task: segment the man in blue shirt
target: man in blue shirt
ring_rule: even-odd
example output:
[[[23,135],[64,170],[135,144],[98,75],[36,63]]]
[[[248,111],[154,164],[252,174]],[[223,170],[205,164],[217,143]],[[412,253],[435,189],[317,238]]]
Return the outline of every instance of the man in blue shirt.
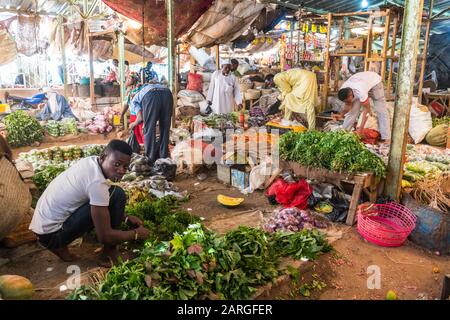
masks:
[[[152,62],[148,62],[146,67],[141,69],[139,73],[143,80],[143,83],[148,83],[153,80],[156,81],[158,81],[158,77],[156,72],[152,69]]]
[[[168,147],[172,113],[173,113],[173,98],[171,90],[165,86],[158,84],[147,84],[135,95],[132,101],[137,117],[135,121],[130,126],[130,131],[135,129],[133,128],[143,122],[144,124],[143,130],[144,134],[144,147],[146,156],[150,159],[150,165],[160,158],[167,158],[169,155]],[[158,122],[160,135],[158,147],[156,139],[156,128]]]

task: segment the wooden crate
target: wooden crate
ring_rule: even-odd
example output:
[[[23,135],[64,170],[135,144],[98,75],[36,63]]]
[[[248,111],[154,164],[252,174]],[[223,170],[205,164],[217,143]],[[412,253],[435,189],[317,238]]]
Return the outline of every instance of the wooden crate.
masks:
[[[361,38],[357,38],[355,39],[345,39],[339,40],[338,45],[338,53],[364,53],[366,50],[366,40]]]

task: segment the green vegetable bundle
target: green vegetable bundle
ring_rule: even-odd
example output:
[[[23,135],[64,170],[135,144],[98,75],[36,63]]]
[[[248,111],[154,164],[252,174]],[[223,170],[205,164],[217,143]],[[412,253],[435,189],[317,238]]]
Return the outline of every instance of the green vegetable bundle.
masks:
[[[30,116],[25,112],[21,110],[12,113],[4,118],[4,122],[8,133],[7,139],[9,143],[12,147],[19,147],[23,146],[30,145],[34,142],[42,140],[44,131],[42,127],[36,119]]]
[[[379,177],[385,177],[386,173],[386,166],[381,158],[367,149],[355,134],[349,133],[344,131],[330,132],[309,131],[304,133],[299,133],[291,132],[281,136],[279,145],[280,149],[280,154],[285,160],[294,161],[306,166],[310,166],[321,167],[330,170],[340,172],[372,172]]]
[[[448,116],[443,116],[445,117],[437,118],[432,118],[433,128],[439,125],[446,124],[446,125],[450,125],[450,117]]]
[[[61,135],[60,132],[60,127],[58,122],[54,120],[49,120],[45,126],[46,132],[50,135],[54,137],[58,137]]]
[[[54,165],[50,164],[41,170],[36,172],[32,179],[37,188],[40,192],[43,192],[47,187],[50,183],[53,180],[61,173],[67,169],[68,167],[67,165],[63,164]]]

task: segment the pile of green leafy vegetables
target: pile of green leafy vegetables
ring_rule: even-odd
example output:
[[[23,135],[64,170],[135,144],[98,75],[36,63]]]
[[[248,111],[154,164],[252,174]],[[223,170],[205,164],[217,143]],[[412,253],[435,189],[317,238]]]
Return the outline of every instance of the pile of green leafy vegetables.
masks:
[[[175,233],[181,233],[191,224],[200,222],[200,218],[191,214],[179,207],[179,201],[173,196],[168,196],[160,199],[146,199],[142,201],[131,203],[126,206],[126,210],[127,214],[135,216],[139,218],[143,221],[145,227],[151,231],[150,240],[170,240]]]
[[[331,250],[323,235],[315,231],[303,231],[300,236],[296,233],[280,233],[270,234],[260,229],[245,227],[241,227],[222,236],[218,236],[198,223],[190,225],[184,232],[174,234],[170,241],[146,241],[138,257],[113,267],[106,275],[103,281],[93,286],[83,286],[72,292],[68,299],[79,300],[89,300],[93,299],[108,300],[208,299],[248,299],[255,293],[257,286],[273,281],[281,272],[278,267],[281,256],[292,256],[296,258],[308,257],[312,259],[319,253]]]
[[[306,166],[311,166],[324,168],[332,171],[353,173],[356,172],[372,172],[379,177],[386,177],[386,166],[382,159],[366,148],[357,135],[343,131],[329,132],[309,131],[304,133],[300,133],[290,132],[281,136],[279,146],[280,150],[280,154],[285,160],[297,162]]]
[[[19,147],[23,146],[30,145],[34,142],[38,141],[42,141],[43,137],[44,130],[38,121],[33,117],[29,115],[25,112],[21,110],[19,110],[7,115],[4,119],[4,123],[6,127],[7,133],[7,139],[9,144],[13,147]]]
[[[433,118],[432,121],[433,128],[439,125],[445,124],[450,125],[450,117],[448,116],[443,116],[445,117],[437,118]]]
[[[35,171],[35,175],[32,178],[33,183],[35,184],[38,190],[38,191],[42,193],[47,187],[57,176],[68,168],[67,164],[62,163],[60,164],[49,164],[43,168],[39,170]]]

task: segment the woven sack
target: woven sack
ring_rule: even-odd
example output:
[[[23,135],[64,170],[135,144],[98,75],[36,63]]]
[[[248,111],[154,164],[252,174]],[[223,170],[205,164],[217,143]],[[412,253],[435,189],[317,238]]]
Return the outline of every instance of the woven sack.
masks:
[[[12,163],[2,155],[0,155],[0,235],[0,239],[6,236],[14,230],[24,218],[24,216],[28,211],[31,205],[31,195],[28,188],[21,178],[19,173]]]
[[[246,100],[254,100],[259,99],[261,95],[261,90],[249,89],[244,94]]]
[[[240,83],[240,89],[241,93],[245,93],[248,90],[253,88],[253,83],[243,82],[244,83]]]

